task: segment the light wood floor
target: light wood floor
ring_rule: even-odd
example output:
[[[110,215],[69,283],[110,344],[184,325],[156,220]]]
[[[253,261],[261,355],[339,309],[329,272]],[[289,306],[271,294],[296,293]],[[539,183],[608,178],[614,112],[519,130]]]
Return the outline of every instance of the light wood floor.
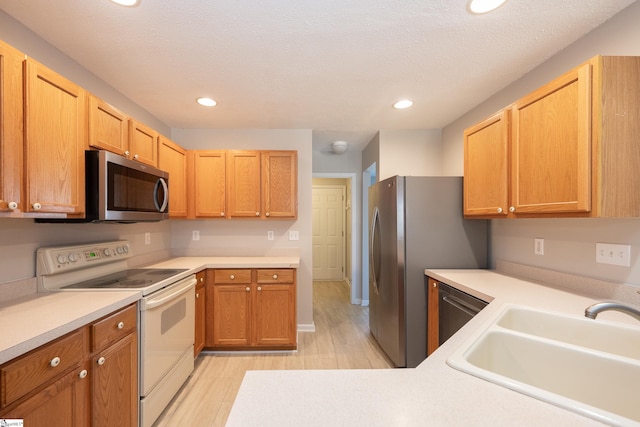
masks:
[[[155,424],[156,427],[181,425],[194,427],[209,426],[224,426],[246,370],[299,369],[385,369],[394,367],[370,335],[368,325],[368,308],[349,304],[349,289],[344,282],[314,282],[313,290],[314,320],[316,331],[312,333],[298,333],[298,352],[256,354],[241,354],[237,355],[202,353],[196,361],[195,371]]]

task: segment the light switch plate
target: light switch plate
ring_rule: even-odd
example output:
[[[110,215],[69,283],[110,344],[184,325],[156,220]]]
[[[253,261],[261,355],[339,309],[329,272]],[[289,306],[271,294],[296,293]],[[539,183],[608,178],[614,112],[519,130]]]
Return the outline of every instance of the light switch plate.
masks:
[[[535,238],[534,241],[534,254],[537,255],[544,255],[544,239],[540,238]]]
[[[289,231],[289,240],[293,241],[295,240],[299,240],[299,232],[297,231]]]
[[[630,245],[600,243],[596,243],[596,263],[610,264],[613,265],[630,267]]]
[[[148,245],[151,243],[151,239],[149,231],[148,233],[147,231],[144,235],[145,240],[145,244]]]
[[[192,233],[192,239],[193,241],[197,241],[201,239],[200,238],[199,230],[193,230]]]

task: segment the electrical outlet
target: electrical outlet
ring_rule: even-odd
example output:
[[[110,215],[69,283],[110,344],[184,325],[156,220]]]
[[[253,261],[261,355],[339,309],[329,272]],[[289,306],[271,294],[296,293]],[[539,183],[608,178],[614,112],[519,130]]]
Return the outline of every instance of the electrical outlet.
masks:
[[[297,231],[289,231],[289,240],[293,241],[295,240],[299,240],[299,232]]]
[[[200,240],[200,235],[198,230],[193,230],[192,233],[192,239],[193,241],[197,241]]]
[[[268,240],[273,241],[274,239],[274,231],[268,231],[267,236]]]
[[[147,231],[144,235],[145,240],[145,244],[148,245],[151,243],[151,239],[149,231],[148,233]]]
[[[600,263],[630,267],[630,245],[614,244],[596,243],[596,263]]]
[[[539,238],[535,238],[534,241],[534,254],[537,255],[544,255],[544,239]]]

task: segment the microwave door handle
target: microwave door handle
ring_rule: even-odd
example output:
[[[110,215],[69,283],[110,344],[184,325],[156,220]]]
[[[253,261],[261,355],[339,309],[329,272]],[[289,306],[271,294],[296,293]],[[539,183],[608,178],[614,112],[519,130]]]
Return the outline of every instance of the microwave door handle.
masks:
[[[168,202],[168,187],[166,182],[163,178],[159,178],[154,187],[154,202],[156,209],[160,212],[164,212],[167,206]],[[160,185],[162,184],[164,197],[161,206],[157,197],[157,191]]]

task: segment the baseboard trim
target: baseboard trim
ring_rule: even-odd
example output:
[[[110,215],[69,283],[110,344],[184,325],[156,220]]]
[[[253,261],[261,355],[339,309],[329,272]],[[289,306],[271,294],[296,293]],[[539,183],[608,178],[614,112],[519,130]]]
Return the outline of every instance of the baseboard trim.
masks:
[[[315,324],[313,323],[309,324],[298,324],[297,327],[297,331],[300,332],[315,332]]]

